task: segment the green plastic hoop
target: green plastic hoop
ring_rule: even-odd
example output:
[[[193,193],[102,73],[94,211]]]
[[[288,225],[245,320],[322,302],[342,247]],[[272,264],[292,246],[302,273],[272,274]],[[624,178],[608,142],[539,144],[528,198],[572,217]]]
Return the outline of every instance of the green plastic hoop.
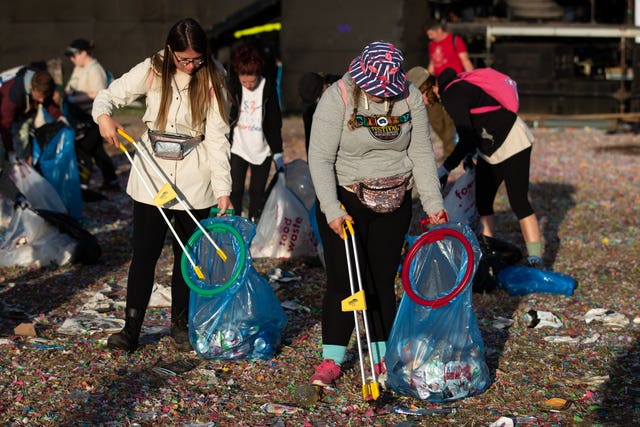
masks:
[[[193,281],[188,273],[191,266],[185,253],[182,254],[181,261],[181,269],[184,280],[191,289],[199,295],[209,297],[217,294],[223,292],[236,282],[246,263],[246,251],[247,249],[241,234],[233,227],[227,224],[221,223],[212,223],[203,227],[208,231],[215,232],[229,232],[239,241],[244,243],[239,246],[240,253],[236,259],[236,264],[230,278],[222,285],[207,289],[199,285]],[[186,249],[190,251],[195,244],[203,235],[202,230],[198,228],[194,234],[189,238]]]

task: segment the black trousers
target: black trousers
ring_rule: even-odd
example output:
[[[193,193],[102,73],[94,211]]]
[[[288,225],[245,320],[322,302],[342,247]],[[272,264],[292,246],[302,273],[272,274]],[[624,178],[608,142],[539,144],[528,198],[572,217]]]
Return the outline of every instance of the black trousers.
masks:
[[[242,215],[242,204],[245,188],[245,182],[248,168],[250,168],[249,201],[248,216],[252,219],[257,219],[261,212],[265,202],[265,190],[271,167],[272,160],[272,156],[267,157],[263,163],[259,165],[251,164],[239,156],[231,153],[230,162],[232,185],[232,191],[230,196],[236,215]]]
[[[412,210],[411,191],[407,192],[400,208],[394,212],[385,214],[375,213],[360,203],[356,195],[340,187],[337,196],[353,219],[359,258],[359,262],[367,304],[367,313],[372,341],[387,341],[397,310],[394,282],[396,278],[406,234],[410,225]],[[353,312],[341,312],[341,301],[351,294],[344,240],[332,231],[328,225],[324,214],[317,207],[316,215],[323,247],[327,275],[326,288],[322,304],[322,344],[347,346],[355,326]],[[354,289],[358,291],[357,278],[354,272]]]
[[[494,215],[493,205],[500,184],[504,181],[509,203],[518,220],[522,219],[534,213],[528,198],[530,161],[532,148],[530,147],[493,166],[478,156],[476,174],[476,205],[480,216]]]
[[[157,207],[134,201],[133,218],[133,236],[132,240],[133,254],[128,276],[126,307],[145,311],[149,302],[154,282],[156,265],[164,245],[168,227]],[[188,309],[189,295],[189,288],[185,282],[181,270],[182,249],[172,235],[172,246],[174,258],[171,283],[172,311],[180,312]],[[169,220],[173,220],[173,226],[184,245],[195,231],[197,226],[189,216],[186,211],[163,209]],[[209,208],[191,211],[198,221],[209,217]]]

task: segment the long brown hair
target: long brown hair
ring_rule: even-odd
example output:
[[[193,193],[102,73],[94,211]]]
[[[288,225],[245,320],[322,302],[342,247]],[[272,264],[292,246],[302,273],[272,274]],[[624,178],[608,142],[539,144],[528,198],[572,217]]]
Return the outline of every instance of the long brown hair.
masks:
[[[187,18],[179,21],[171,28],[168,34],[163,54],[157,53],[152,56],[152,71],[160,75],[162,85],[159,112],[155,122],[156,129],[164,130],[167,123],[169,106],[171,101],[171,83],[177,68],[173,59],[174,52],[181,52],[191,48],[196,52],[202,54],[205,61],[198,69],[193,72],[189,85],[189,95],[192,119],[192,126],[203,131],[207,112],[211,105],[211,95],[215,95],[222,120],[227,120],[225,102],[226,95],[224,91],[224,77],[221,71],[214,62],[206,33],[197,21],[191,18]]]
[[[348,128],[351,130],[357,129],[363,125],[358,121],[356,117],[358,112],[359,99],[361,98],[360,95],[363,91],[359,86],[354,84],[353,95],[353,102],[354,106],[348,123]],[[393,110],[394,102],[391,98],[386,114],[387,116],[391,115],[391,111]]]

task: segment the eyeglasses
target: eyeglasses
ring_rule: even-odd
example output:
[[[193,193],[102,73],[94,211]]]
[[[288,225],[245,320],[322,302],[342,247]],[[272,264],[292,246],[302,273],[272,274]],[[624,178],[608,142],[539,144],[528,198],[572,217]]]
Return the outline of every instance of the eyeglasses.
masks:
[[[186,67],[190,64],[192,64],[197,67],[205,63],[205,59],[203,58],[180,59],[174,52],[173,54],[176,60],[181,66]]]

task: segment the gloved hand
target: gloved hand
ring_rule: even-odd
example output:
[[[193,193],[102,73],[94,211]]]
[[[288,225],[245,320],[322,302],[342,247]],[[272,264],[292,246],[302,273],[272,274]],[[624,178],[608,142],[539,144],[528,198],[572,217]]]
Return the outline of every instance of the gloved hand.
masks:
[[[465,157],[463,161],[463,166],[465,171],[471,170],[476,167],[475,166],[474,160],[474,156],[470,154]]]
[[[440,182],[441,190],[445,190],[444,189],[448,180],[449,171],[444,167],[444,164],[437,168],[438,178]]]
[[[282,170],[284,169],[284,165],[283,154],[281,153],[275,153],[273,156],[273,160],[277,170]]]

